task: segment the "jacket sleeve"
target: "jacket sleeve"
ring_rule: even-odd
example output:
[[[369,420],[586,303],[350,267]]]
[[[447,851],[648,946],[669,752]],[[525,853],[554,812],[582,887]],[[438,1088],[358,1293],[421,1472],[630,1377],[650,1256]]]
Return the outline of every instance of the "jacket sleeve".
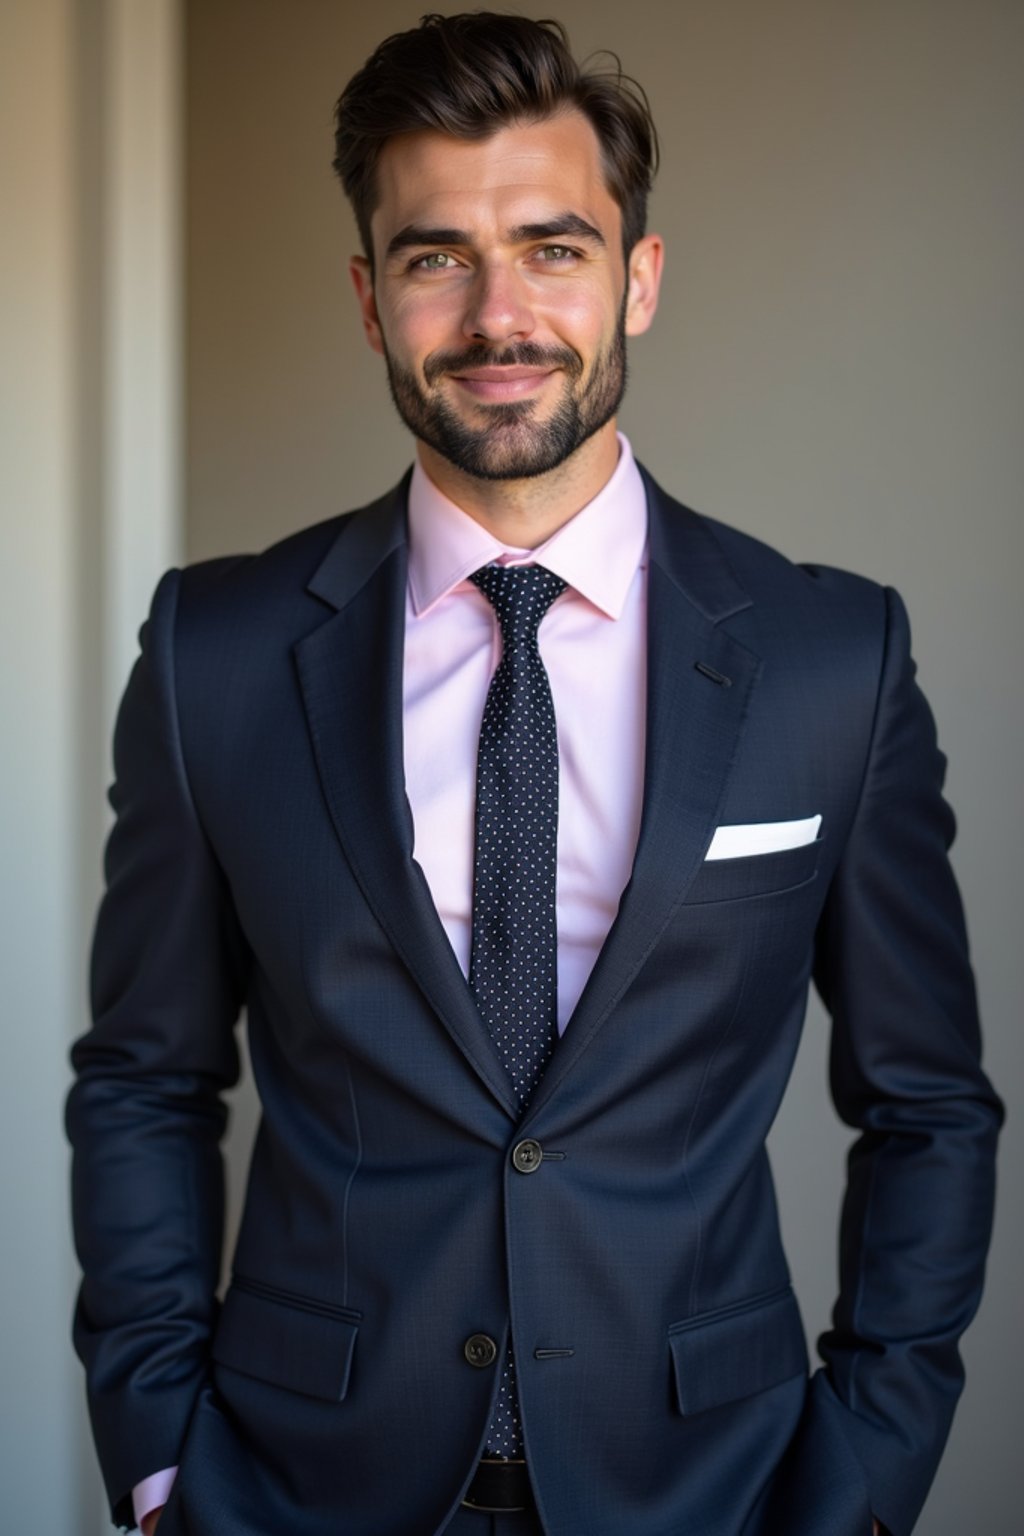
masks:
[[[850,1152],[840,1237],[840,1290],[830,1329],[819,1340],[828,1390],[838,1401],[840,1420],[863,1468],[873,1509],[895,1536],[907,1536],[921,1508],[944,1446],[963,1377],[957,1342],[978,1306],[992,1218],[995,1146],[1003,1109],[980,1067],[980,1037],[966,931],[948,852],[956,825],[942,794],[945,765],[927,703],[916,684],[906,614],[897,593],[888,591],[885,655],[869,757],[855,817],[826,901],[818,937],[815,980],[833,1021],[830,1072],[833,1097],[842,1119],[860,1133]]]
[[[223,1176],[219,1145],[227,1115],[219,1094],[238,1079],[238,1059],[233,1030],[244,992],[248,956],[224,877],[196,814],[181,746],[175,701],[174,628],[181,573],[173,570],[159,584],[141,638],[142,649],[121,704],[114,739],[115,780],[109,799],[117,816],[105,852],[106,891],[95,925],[90,984],[94,1027],[72,1047],[75,1081],[67,1102],[67,1127],[73,1150],[72,1201],[76,1243],[83,1273],[74,1322],[74,1344],[85,1365],[93,1431],[115,1522],[132,1526],[131,1489],[152,1472],[175,1465],[206,1369],[222,1246]]]

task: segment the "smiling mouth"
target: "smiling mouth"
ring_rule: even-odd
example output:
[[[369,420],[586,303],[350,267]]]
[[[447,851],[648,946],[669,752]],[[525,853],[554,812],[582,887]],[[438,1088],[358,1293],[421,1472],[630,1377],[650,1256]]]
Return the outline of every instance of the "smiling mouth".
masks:
[[[557,369],[542,369],[526,366],[499,366],[473,369],[451,375],[455,382],[476,398],[483,401],[505,401],[518,399],[529,394],[542,385]]]

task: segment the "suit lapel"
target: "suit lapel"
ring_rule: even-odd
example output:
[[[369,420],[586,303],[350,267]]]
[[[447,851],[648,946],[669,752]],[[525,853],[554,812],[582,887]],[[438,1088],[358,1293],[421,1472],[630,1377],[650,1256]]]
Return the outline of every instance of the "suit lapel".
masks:
[[[462,1053],[510,1117],[519,1118],[508,1078],[445,934],[422,871],[413,858],[413,822],[403,780],[402,681],[407,568],[406,481],[378,502],[351,516],[310,582],[308,589],[336,612],[295,647],[303,699],[319,772],[333,824],[363,896]],[[761,662],[720,625],[751,604],[704,521],[672,500],[645,474],[649,513],[648,662],[646,744],[642,815],[633,870],[606,942],[531,1105],[530,1116],[550,1098],[602,1026],[646,958],[696,874],[712,838]]]
[[[645,472],[649,514],[648,645],[647,722],[642,814],[633,869],[615,920],[530,1108],[530,1115],[548,1101],[603,1024],[648,955],[700,867],[712,838],[760,665],[759,659],[720,627],[723,620],[751,605],[704,522],[668,497]]]
[[[464,1055],[511,1117],[519,1115],[507,1074],[477,1010],[435,908],[423,872],[413,858],[413,823],[404,783],[402,719],[402,681],[407,568],[405,518],[407,480],[386,497],[350,517],[309,584],[309,590],[337,611],[294,647],[304,705],[321,781],[336,833],[363,894],[385,932]]]

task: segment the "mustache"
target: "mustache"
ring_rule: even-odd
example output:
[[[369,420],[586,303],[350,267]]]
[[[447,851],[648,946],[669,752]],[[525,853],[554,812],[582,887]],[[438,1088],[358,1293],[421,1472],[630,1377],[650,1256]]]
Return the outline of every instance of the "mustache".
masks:
[[[434,353],[424,361],[423,370],[426,383],[431,386],[444,374],[456,374],[470,369],[486,367],[536,367],[540,369],[561,368],[574,380],[579,378],[583,371],[583,361],[573,349],[544,347],[535,343],[523,342],[506,347],[498,352],[477,346],[461,350]]]

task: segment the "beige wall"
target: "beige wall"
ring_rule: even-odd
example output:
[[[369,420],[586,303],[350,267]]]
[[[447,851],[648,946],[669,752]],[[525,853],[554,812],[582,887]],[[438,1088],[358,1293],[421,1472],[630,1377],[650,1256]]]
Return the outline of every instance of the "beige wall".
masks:
[[[4,1010],[3,1072],[0,1076],[0,1199],[3,1215],[0,1307],[3,1323],[0,1523],[13,1531],[68,1530],[84,1462],[79,1385],[68,1342],[73,1275],[65,1196],[66,1160],[59,1126],[72,1019],[80,1003],[76,792],[73,777],[77,685],[74,478],[76,467],[76,233],[71,126],[74,53],[66,4],[9,7],[0,33],[0,182],[5,226],[0,285],[3,338],[0,380],[0,505],[3,517],[0,568],[0,678],[2,693],[0,924]]]
[[[179,145],[176,0],[0,0],[0,721],[0,958],[3,980],[4,1056],[0,1084],[0,1318],[0,1530],[13,1536],[87,1536],[109,1527],[87,1430],[82,1375],[69,1346],[75,1280],[67,1207],[67,1151],[60,1133],[69,1044],[86,1027],[86,949],[98,890],[113,707],[136,649],[135,633],[157,575],[178,553],[179,366],[177,149]]]
[[[849,566],[900,586],[914,618],[922,676],[938,715],[961,825],[957,859],[968,903],[993,1071],[1014,1107],[1020,972],[1019,918],[1021,711],[1020,690],[1024,352],[1024,92],[1024,7],[1015,0],[721,0],[714,3],[567,0],[558,8],[580,53],[609,44],[647,87],[662,132],[664,160],[651,215],[670,247],[665,298],[655,331],[632,347],[633,381],[624,420],[644,461],[673,493],[802,557]],[[191,557],[255,546],[380,492],[410,460],[409,442],[393,417],[379,363],[362,342],[344,268],[356,239],[330,170],[332,104],[345,81],[385,33],[414,24],[424,6],[392,0],[358,6],[315,0],[193,0],[188,7],[188,545]],[[1008,1530],[1016,1502],[1021,1240],[1019,1181],[1006,1174],[987,1310],[967,1340],[971,1382],[922,1532],[927,1536]],[[811,1332],[823,1327],[834,1280],[834,1230],[845,1137],[826,1105],[823,1020],[815,1010],[773,1148],[795,1274]],[[1006,1168],[1020,1168],[1019,1114],[1006,1133]]]

